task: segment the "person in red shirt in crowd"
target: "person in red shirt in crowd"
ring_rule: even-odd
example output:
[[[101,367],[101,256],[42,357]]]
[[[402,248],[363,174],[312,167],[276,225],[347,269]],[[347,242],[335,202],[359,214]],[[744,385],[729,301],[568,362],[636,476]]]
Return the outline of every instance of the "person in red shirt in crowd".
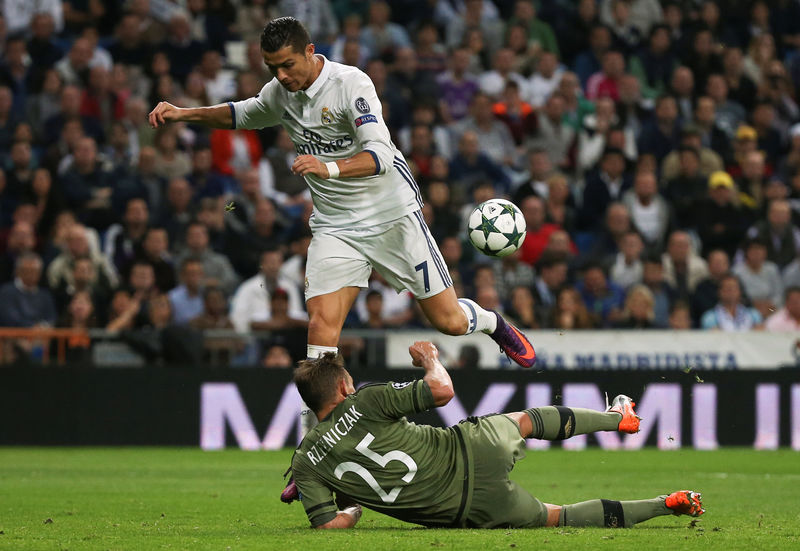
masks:
[[[521,247],[520,260],[532,265],[536,264],[548,245],[552,233],[563,230],[560,225],[546,222],[546,209],[543,199],[535,195],[531,195],[524,198],[518,205],[524,216],[527,228],[525,239]],[[576,253],[575,244],[571,244],[572,253]]]

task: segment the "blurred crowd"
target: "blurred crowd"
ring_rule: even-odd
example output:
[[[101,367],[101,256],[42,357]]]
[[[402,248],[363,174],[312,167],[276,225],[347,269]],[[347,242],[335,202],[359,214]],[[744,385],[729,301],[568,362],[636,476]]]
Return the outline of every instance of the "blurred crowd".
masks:
[[[449,266],[458,293],[506,314],[523,328],[696,328],[728,330],[800,330],[800,109],[795,93],[800,85],[800,3],[796,0],[667,1],[645,0],[415,0],[393,1],[325,0],[3,0],[0,33],[0,325],[10,327],[55,326],[135,333],[211,329],[302,331],[308,321],[302,297],[312,204],[303,179],[290,173],[295,147],[282,129],[212,130],[178,123],[153,131],[145,114],[161,99],[182,106],[199,106],[252,97],[271,77],[260,56],[260,32],[268,19],[291,14],[305,23],[320,54],[363,69],[374,82],[394,142],[405,156],[427,199],[423,212]],[[492,197],[510,197],[522,210],[529,228],[521,251],[503,260],[487,258],[470,247],[464,223],[473,206]],[[409,293],[396,293],[376,274],[348,319],[347,328],[423,327],[425,323]],[[267,365],[289,365],[292,346],[279,340],[268,343],[259,356]]]

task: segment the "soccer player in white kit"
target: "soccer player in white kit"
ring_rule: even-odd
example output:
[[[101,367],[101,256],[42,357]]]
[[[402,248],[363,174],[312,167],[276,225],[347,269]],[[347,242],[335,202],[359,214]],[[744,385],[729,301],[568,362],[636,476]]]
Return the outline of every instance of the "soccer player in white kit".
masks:
[[[316,53],[305,28],[294,18],[284,17],[268,22],[261,36],[262,57],[275,78],[265,85],[257,96],[241,101],[200,108],[181,108],[161,101],[148,116],[153,128],[172,121],[182,121],[226,129],[257,129],[281,124],[289,134],[298,154],[291,170],[304,176],[311,192],[314,209],[310,224],[313,234],[308,253],[305,294],[309,320],[307,357],[314,358],[336,350],[344,320],[374,268],[397,290],[409,289],[434,327],[447,335],[465,335],[479,330],[490,335],[510,358],[525,368],[535,363],[535,351],[527,338],[495,312],[485,310],[471,300],[457,298],[444,260],[421,214],[422,197],[404,158],[392,142],[373,83],[366,74],[355,67],[335,63]]]

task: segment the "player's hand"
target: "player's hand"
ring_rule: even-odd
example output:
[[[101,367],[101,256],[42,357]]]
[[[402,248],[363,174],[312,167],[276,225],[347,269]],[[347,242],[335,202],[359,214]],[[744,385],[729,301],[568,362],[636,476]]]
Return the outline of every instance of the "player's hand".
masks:
[[[166,124],[167,122],[179,120],[180,108],[173,105],[168,102],[163,101],[158,103],[156,107],[148,114],[148,121],[151,127],[156,128]]]
[[[437,348],[433,343],[426,341],[418,341],[409,347],[409,352],[412,358],[412,364],[417,367],[422,367],[427,363],[438,361],[439,354]]]
[[[323,162],[311,155],[299,155],[295,160],[291,168],[292,172],[299,175],[304,176],[311,174],[315,175],[326,180],[330,175],[328,169]]]

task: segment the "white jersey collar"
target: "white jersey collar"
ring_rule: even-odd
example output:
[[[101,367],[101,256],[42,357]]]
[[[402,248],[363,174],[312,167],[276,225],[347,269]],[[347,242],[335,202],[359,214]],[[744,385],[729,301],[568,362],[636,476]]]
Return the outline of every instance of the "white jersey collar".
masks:
[[[305,90],[298,91],[297,94],[304,94],[306,98],[311,99],[317,94],[325,81],[329,77],[331,69],[331,63],[322,54],[315,54],[316,57],[320,58],[323,62],[323,66],[319,75],[309,87]]]

